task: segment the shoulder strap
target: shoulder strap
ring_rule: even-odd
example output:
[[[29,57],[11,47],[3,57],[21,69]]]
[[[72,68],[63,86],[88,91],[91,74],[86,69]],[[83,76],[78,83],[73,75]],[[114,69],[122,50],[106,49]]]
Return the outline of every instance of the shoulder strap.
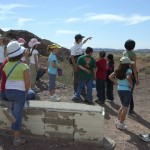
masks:
[[[19,60],[12,68],[6,77],[6,81],[8,78],[15,68],[20,62]]]

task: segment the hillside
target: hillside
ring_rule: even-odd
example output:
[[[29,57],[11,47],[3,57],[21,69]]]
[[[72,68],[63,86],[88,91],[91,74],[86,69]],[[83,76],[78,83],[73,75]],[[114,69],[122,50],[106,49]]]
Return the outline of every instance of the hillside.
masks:
[[[47,51],[46,48],[47,50],[47,45],[55,43],[55,42],[50,41],[45,39],[42,39],[36,35],[30,32],[23,30],[12,30],[6,31],[6,32],[0,29],[0,34],[2,34],[5,38],[5,44],[7,44],[10,40],[14,39],[18,39],[20,37],[24,38],[27,42],[25,45],[25,47],[28,47],[27,43],[31,40],[30,39],[34,37],[38,39],[41,43],[38,47],[37,49],[38,49],[40,54],[42,55],[46,55],[44,56],[48,55]],[[61,59],[68,59],[69,55],[70,55],[70,51],[67,49],[63,47],[62,47],[60,51],[58,56],[60,60]],[[58,44],[59,46],[59,43]]]

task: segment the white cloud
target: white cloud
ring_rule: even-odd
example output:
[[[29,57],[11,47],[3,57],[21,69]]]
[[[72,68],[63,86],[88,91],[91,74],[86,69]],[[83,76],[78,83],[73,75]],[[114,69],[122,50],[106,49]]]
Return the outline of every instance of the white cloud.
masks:
[[[7,11],[5,12],[12,10],[16,8],[22,8],[25,7],[23,8],[28,7],[34,7],[32,6],[20,4],[7,4],[5,5],[0,5],[0,10]]]
[[[111,14],[95,14],[97,15],[91,14],[93,15],[86,15],[88,16],[84,19],[87,21],[104,21],[108,22],[117,21],[124,21],[125,20],[124,16],[115,15]]]
[[[78,31],[66,30],[59,30],[55,32],[58,34],[74,34],[78,33]]]
[[[150,20],[150,16],[143,16],[136,15],[132,16],[129,18],[128,19],[127,25],[133,25],[138,24],[143,22],[148,21]]]
[[[126,24],[127,25],[133,25],[138,24],[143,22],[148,21],[150,20],[150,16],[133,15],[131,16],[119,15],[109,14],[86,14],[84,18],[85,21],[99,21],[103,23],[119,22],[122,22]]]
[[[69,18],[65,20],[65,22],[70,23],[77,22],[81,20],[81,18]]]
[[[22,27],[29,22],[33,21],[33,19],[31,18],[19,18],[18,21],[18,27],[21,28]]]
[[[17,13],[13,10],[17,8],[22,8],[35,7],[30,5],[16,4],[6,4],[4,5],[0,4],[0,20],[3,21],[8,20],[12,18],[13,20],[16,16],[17,18],[16,14]]]

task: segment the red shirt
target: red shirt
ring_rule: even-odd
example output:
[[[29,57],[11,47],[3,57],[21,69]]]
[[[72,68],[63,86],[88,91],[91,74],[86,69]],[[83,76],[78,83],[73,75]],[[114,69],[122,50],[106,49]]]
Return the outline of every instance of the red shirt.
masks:
[[[99,80],[106,80],[106,75],[107,61],[103,58],[102,58],[96,62],[97,71],[96,72],[96,78]]]
[[[4,67],[7,62],[8,62],[7,59],[5,59],[2,64],[0,68],[1,76],[1,92],[5,93],[3,92],[5,92],[5,87],[6,79],[6,75],[4,71],[3,70]]]

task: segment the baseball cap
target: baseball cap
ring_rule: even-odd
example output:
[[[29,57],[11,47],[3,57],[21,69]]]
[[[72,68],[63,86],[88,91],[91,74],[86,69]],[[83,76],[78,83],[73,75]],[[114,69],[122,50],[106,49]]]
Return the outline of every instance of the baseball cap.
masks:
[[[57,49],[62,48],[60,46],[56,44],[49,45],[49,48],[52,49]]]
[[[81,35],[82,34],[78,34],[76,35],[75,36],[75,40],[78,40],[84,38],[86,37]]]

